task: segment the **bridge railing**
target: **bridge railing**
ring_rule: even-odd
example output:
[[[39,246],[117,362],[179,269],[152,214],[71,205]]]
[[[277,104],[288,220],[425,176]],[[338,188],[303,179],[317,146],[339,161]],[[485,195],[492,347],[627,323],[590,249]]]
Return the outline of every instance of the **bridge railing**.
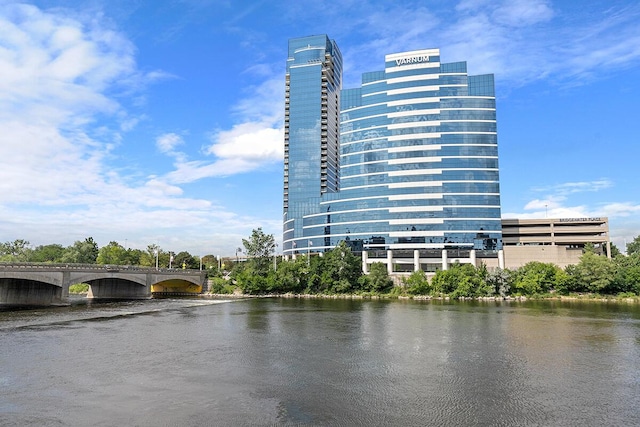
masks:
[[[106,271],[117,272],[121,271],[130,272],[157,272],[165,274],[200,274],[204,272],[200,270],[176,268],[159,268],[142,266],[122,265],[100,264],[85,264],[63,263],[8,263],[0,262],[0,270],[7,269],[30,269],[53,270],[57,269],[64,270],[89,271]]]

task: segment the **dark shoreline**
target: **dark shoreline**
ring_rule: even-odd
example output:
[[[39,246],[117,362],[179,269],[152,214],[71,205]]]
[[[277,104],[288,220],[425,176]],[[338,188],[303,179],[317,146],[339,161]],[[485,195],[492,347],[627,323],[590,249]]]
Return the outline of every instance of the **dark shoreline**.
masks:
[[[507,302],[544,301],[580,302],[584,301],[622,303],[631,304],[640,303],[640,296],[628,297],[606,296],[594,296],[590,295],[576,296],[540,297],[515,296],[503,297],[462,297],[458,298],[422,295],[411,296],[379,295],[337,294],[333,295],[323,294],[265,294],[261,295],[239,294],[207,294],[200,294],[200,296],[207,298],[236,299],[259,298],[287,298],[310,299],[347,299],[370,300],[406,300],[427,301],[431,300],[438,301],[484,301]]]

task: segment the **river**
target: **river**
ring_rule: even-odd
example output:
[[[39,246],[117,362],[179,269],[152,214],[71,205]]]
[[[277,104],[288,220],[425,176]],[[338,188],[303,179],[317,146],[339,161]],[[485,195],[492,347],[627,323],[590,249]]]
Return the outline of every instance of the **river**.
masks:
[[[91,303],[76,301],[69,307],[0,312],[0,426],[235,426],[239,425],[496,426],[640,426],[640,306],[591,302],[476,302],[279,299],[213,300],[166,299],[130,302]]]

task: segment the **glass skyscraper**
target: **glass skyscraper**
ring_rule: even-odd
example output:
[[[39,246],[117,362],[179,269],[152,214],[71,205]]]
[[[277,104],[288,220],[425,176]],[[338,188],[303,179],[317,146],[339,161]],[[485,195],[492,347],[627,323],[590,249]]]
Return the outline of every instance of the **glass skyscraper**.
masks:
[[[289,43],[286,76],[285,113],[284,204],[284,234],[283,249],[285,254],[291,254],[302,241],[305,247],[312,241],[304,239],[303,218],[319,212],[322,194],[336,193],[339,189],[339,116],[342,69],[342,56],[335,42],[324,35],[291,39]]]
[[[322,192],[321,168],[314,155],[322,139],[310,131],[311,125],[324,118],[307,108],[304,113],[308,125],[297,127],[307,130],[308,139],[292,139],[293,98],[299,96],[307,103],[316,102],[293,85],[292,60],[288,66],[287,90],[289,129],[287,157],[285,161],[285,200],[284,255],[329,250],[343,240],[357,250],[377,249],[396,250],[460,249],[499,250],[502,245],[495,97],[493,75],[468,76],[465,62],[441,63],[438,48],[385,55],[385,70],[365,73],[360,87],[341,91],[340,100],[338,179],[335,186]],[[305,194],[308,205],[291,216],[293,176],[292,170],[305,167],[314,159],[299,185],[297,196]],[[316,78],[306,74],[303,85],[306,90]],[[287,209],[287,183],[289,187],[289,213]],[[319,101],[316,110],[324,108]]]

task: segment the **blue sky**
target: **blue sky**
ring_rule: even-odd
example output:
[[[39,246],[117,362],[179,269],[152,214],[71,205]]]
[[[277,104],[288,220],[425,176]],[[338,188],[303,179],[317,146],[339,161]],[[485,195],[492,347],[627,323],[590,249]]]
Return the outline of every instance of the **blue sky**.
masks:
[[[344,88],[358,85],[362,72],[383,69],[384,54],[424,48],[440,48],[443,62],[466,60],[470,74],[494,73],[496,81],[503,217],[609,217],[612,240],[620,249],[640,233],[640,192],[638,185],[640,98],[640,4],[631,0],[576,1],[512,0],[411,1],[343,0],[330,6],[318,1],[133,0],[44,0],[25,2],[0,1],[0,242],[26,238],[33,245],[56,243],[67,245],[92,235],[101,247],[112,240],[140,250],[153,243],[172,251],[186,250],[195,255],[232,255],[254,228],[261,227],[281,240],[284,73],[288,38],[325,33],[338,42],[344,57]]]

